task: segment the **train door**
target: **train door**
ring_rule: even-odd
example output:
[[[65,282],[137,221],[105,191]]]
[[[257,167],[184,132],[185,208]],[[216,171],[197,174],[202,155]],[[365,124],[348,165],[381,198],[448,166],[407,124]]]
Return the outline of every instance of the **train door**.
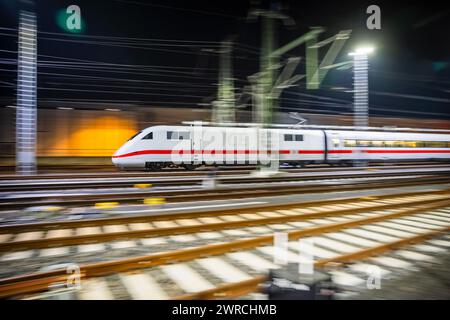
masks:
[[[280,137],[277,130],[260,129],[259,132],[259,164],[268,168],[270,167],[271,170],[278,170],[280,162],[280,140],[279,142]]]
[[[191,158],[192,164],[193,164],[197,165],[202,164],[203,159],[202,158],[202,133],[203,131],[201,127],[195,126],[194,126],[192,131],[191,140]]]

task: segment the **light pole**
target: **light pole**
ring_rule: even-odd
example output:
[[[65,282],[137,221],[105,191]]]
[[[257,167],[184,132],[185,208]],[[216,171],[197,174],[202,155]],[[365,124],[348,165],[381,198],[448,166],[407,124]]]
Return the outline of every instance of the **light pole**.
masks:
[[[367,127],[369,123],[368,122],[368,55],[375,50],[371,47],[362,47],[357,49],[353,52],[349,53],[350,56],[353,56],[354,61],[353,65],[354,95],[354,126],[359,127]]]
[[[18,37],[18,49],[17,104],[16,133],[16,166],[18,174],[32,174],[36,172],[36,127],[37,111],[36,100],[37,86],[36,82],[37,70],[37,31],[36,16],[33,10],[21,10],[20,15]]]
[[[368,55],[375,50],[371,47],[361,47],[348,54],[352,56],[354,60],[353,67],[353,72],[354,86],[353,90],[354,94],[354,113],[353,124],[360,130],[362,130],[369,125],[368,116]],[[359,167],[366,166],[367,162],[364,158],[364,154],[358,153],[353,163],[354,166]]]

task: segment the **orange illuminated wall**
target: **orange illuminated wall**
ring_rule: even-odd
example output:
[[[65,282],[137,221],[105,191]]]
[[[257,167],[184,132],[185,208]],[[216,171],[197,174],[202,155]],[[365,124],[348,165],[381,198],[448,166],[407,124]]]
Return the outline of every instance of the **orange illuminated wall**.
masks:
[[[82,157],[95,156],[100,157],[104,156],[109,157],[126,141],[138,131],[134,115],[127,114],[124,112],[109,112],[109,115],[104,112],[83,112],[76,114],[73,110],[69,110],[57,115],[53,114],[54,122],[47,119],[48,127],[42,126],[38,141],[39,156],[55,156]]]

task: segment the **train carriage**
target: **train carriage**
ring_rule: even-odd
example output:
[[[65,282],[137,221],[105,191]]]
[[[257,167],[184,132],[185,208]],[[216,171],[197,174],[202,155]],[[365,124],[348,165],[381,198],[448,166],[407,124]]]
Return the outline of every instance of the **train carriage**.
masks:
[[[113,163],[122,169],[133,168],[156,170],[166,167],[184,167],[189,170],[203,164],[212,165],[235,165],[266,163],[277,160],[280,164],[334,163],[349,164],[359,160],[369,161],[441,160],[450,161],[450,134],[388,131],[279,128],[235,127],[219,126],[179,126],[154,126],[145,129],[135,135],[116,151],[112,158]]]
[[[450,158],[450,135],[446,134],[434,134],[375,131],[325,131],[328,138],[328,161],[364,160],[375,161],[423,160],[445,160]]]

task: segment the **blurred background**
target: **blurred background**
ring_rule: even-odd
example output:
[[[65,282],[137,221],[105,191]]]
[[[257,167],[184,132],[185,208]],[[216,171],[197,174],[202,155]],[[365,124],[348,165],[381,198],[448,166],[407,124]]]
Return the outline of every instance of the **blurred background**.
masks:
[[[178,123],[189,120],[211,120],[220,82],[221,47],[225,39],[232,43],[229,53],[237,122],[251,122],[254,109],[248,89],[250,83],[248,77],[259,71],[261,49],[264,39],[260,18],[251,14],[253,9],[270,9],[283,13],[293,24],[277,20],[273,30],[275,47],[288,43],[318,25],[326,28],[319,40],[327,39],[342,30],[353,30],[350,37],[336,59],[336,63],[349,61],[348,53],[359,43],[370,43],[376,47],[376,53],[370,58],[369,83],[370,125],[450,129],[450,43],[446,34],[449,29],[449,9],[441,2],[416,4],[409,1],[381,2],[381,30],[368,30],[366,25],[368,1],[325,2],[271,1],[191,1],[188,6],[184,1],[130,1],[126,0],[72,1],[16,1],[0,0],[0,27],[0,167],[11,171],[15,161],[15,132],[19,11],[26,7],[35,11],[37,19],[37,163],[42,166],[65,165],[111,165],[110,157],[115,150],[137,131],[152,125]],[[288,114],[295,111],[310,124],[348,125],[353,121],[352,68],[341,70],[330,70],[318,90],[308,90],[303,80],[283,90],[273,117],[274,123],[295,123]],[[65,8],[74,3],[81,8],[82,29],[75,33],[65,28]],[[305,47],[299,46],[288,52],[283,58],[301,57],[294,74],[305,74]],[[328,48],[318,51],[322,59]]]

